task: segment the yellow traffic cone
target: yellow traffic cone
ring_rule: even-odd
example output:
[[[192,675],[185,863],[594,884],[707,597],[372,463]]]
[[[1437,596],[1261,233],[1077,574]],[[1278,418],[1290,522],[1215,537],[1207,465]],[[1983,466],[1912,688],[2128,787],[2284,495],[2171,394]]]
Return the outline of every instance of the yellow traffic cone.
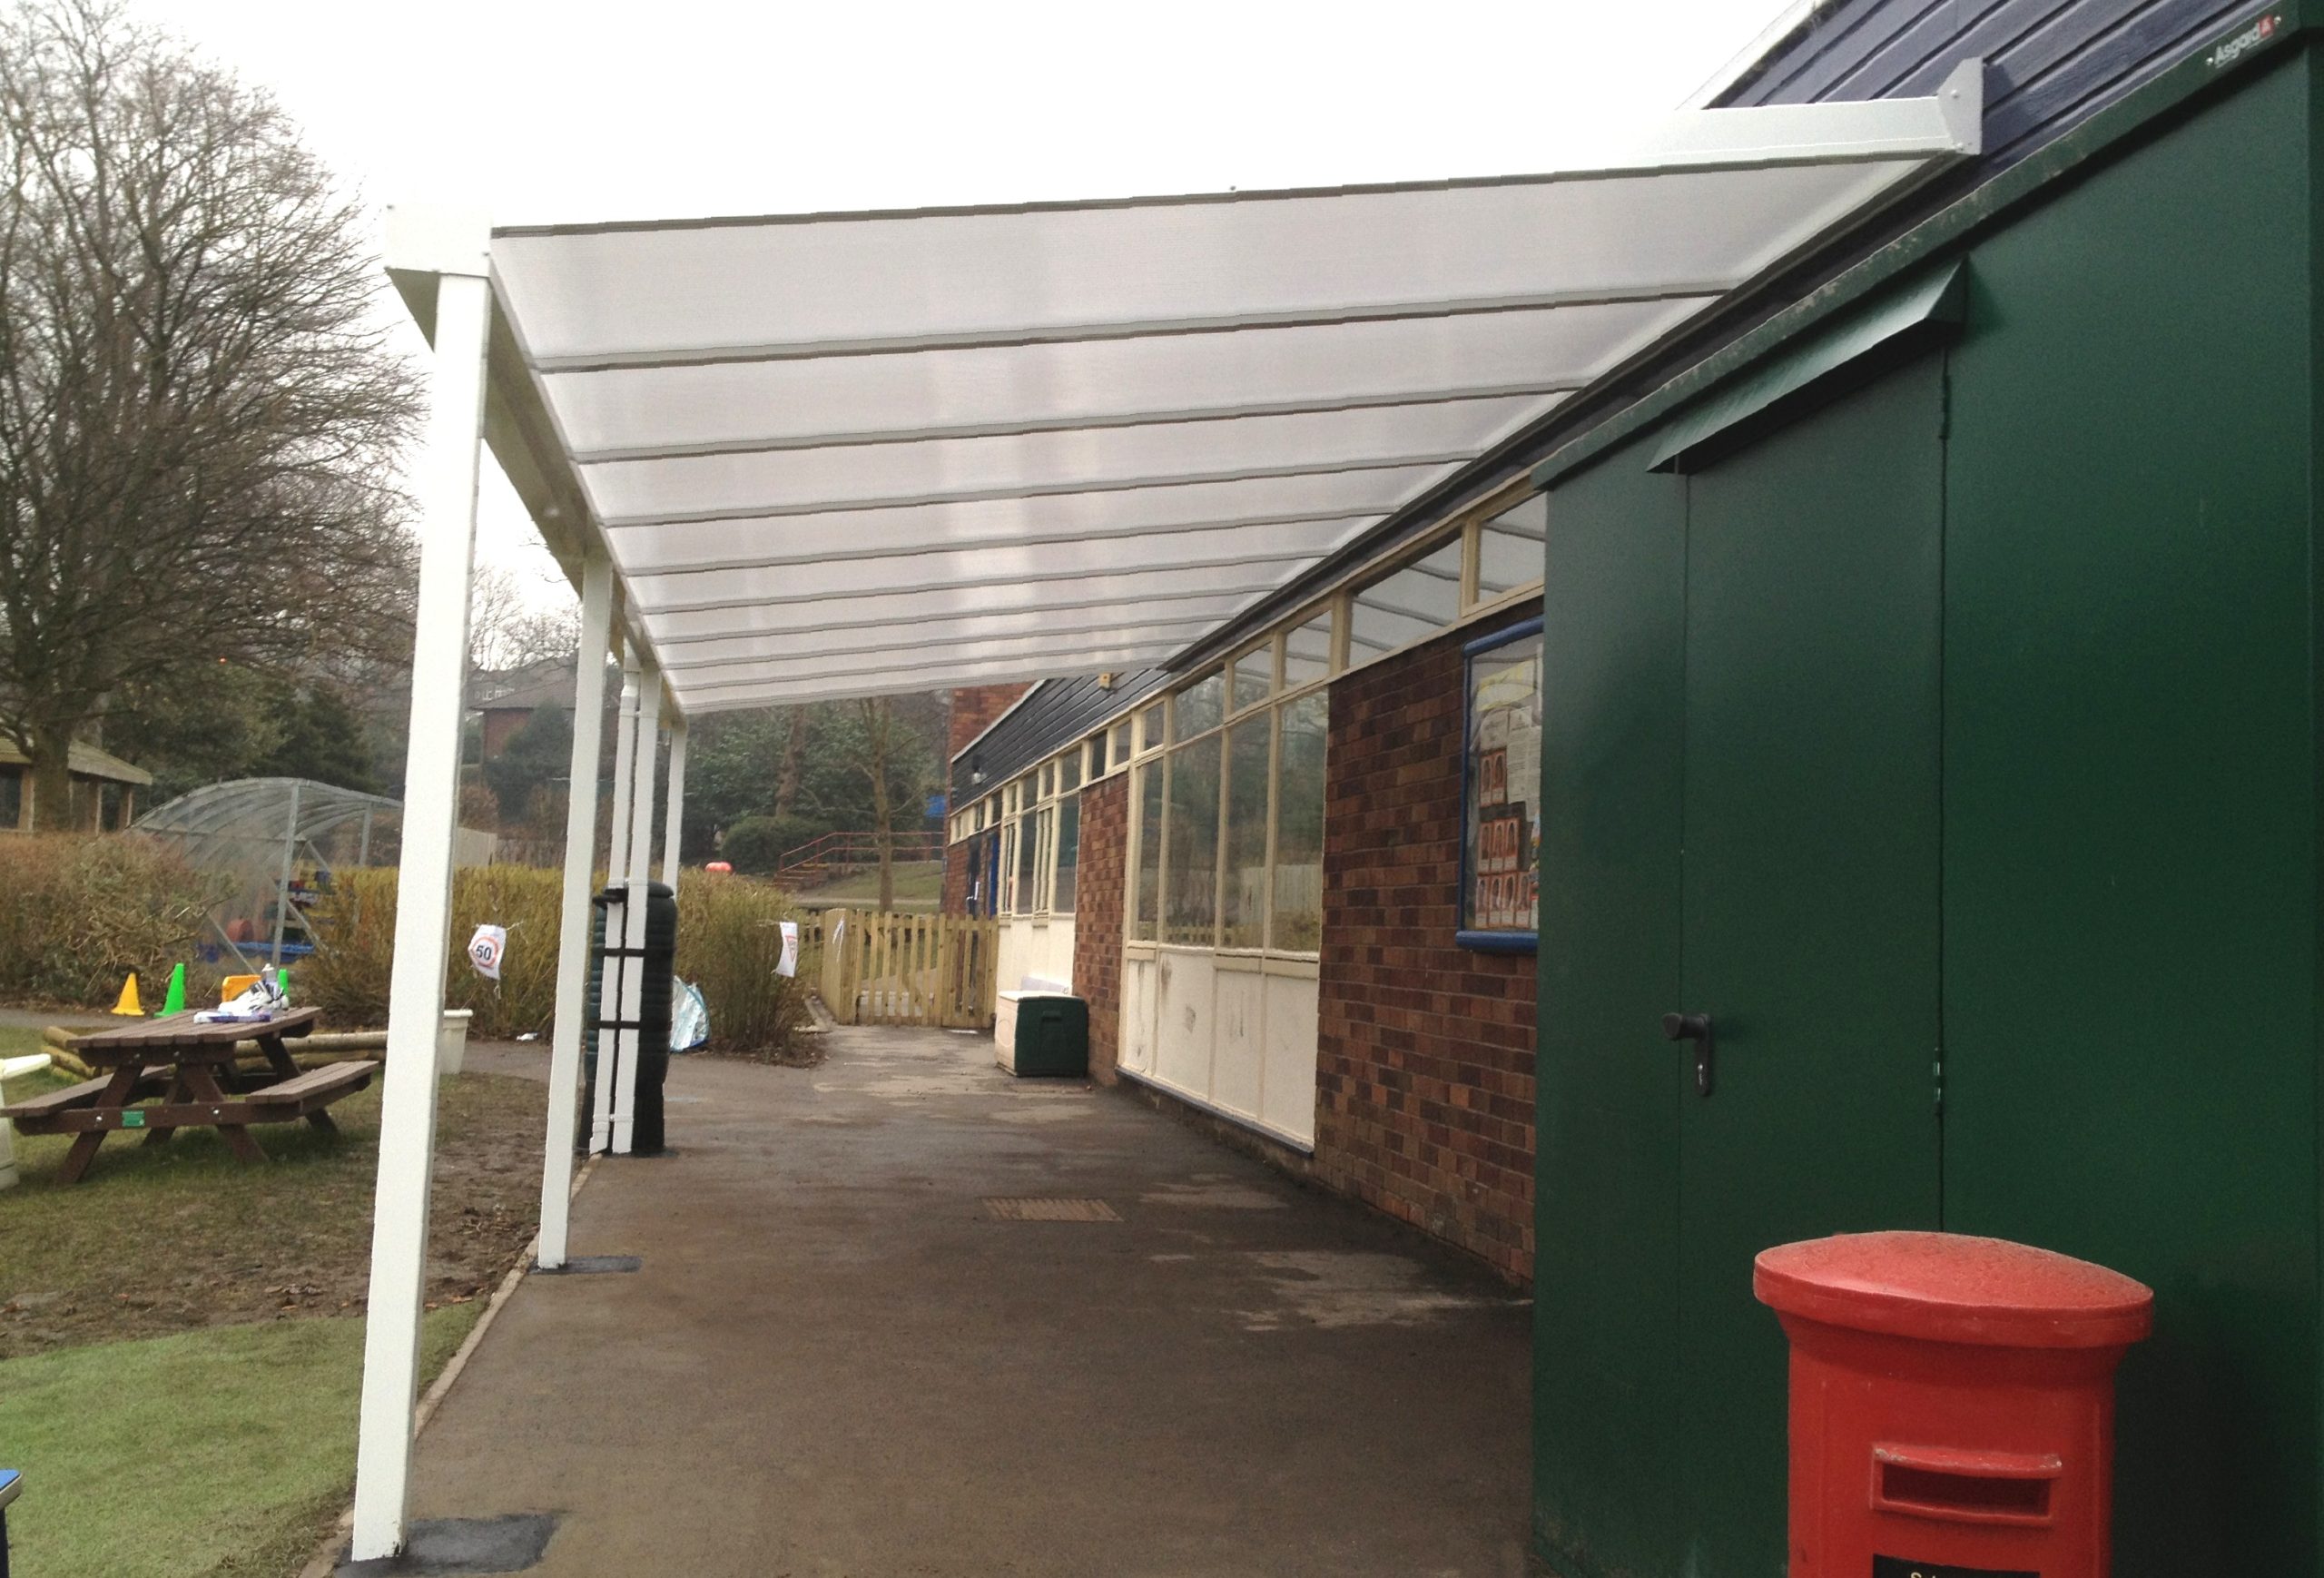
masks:
[[[111,1011],[113,1015],[132,1017],[145,1017],[140,1002],[136,973],[129,972],[115,1007]]]

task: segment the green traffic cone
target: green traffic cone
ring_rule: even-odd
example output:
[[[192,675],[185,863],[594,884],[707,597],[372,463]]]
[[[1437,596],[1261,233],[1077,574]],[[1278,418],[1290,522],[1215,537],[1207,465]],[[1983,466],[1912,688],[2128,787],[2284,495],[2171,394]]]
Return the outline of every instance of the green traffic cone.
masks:
[[[174,966],[166,990],[164,1002],[160,1012],[164,1016],[184,1012],[186,1006],[186,965],[181,962]]]

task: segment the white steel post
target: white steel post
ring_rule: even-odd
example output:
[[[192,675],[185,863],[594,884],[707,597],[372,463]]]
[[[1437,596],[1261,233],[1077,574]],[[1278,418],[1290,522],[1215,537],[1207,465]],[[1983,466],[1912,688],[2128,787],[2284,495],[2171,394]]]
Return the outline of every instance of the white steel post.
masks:
[[[641,673],[635,757],[625,900],[619,1019],[633,1027],[618,1031],[616,1065],[612,1081],[614,1102],[610,1149],[616,1154],[630,1153],[641,1037],[635,1026],[642,1017],[647,887],[651,879],[652,839],[656,741],[658,736],[662,684],[658,668],[649,665]],[[600,1083],[606,1083],[606,1070],[600,1064]]]
[[[615,757],[606,881],[608,890],[625,880],[634,782],[640,669],[634,648],[625,659],[623,683],[616,722]],[[603,1029],[597,1031],[596,1073],[592,1101],[590,1149],[593,1154],[609,1149],[612,1130],[613,1072],[618,1055],[619,1031]],[[600,967],[598,983],[599,1018],[618,1019],[622,960],[609,952]],[[620,947],[620,933],[613,929],[609,916],[607,948]]]
[[[294,873],[300,814],[300,783],[294,779],[290,789],[289,809],[277,887],[277,911],[271,942],[271,962],[279,975],[282,963],[281,950],[284,944],[288,912],[290,906],[290,890]]]
[[[674,720],[669,730],[669,755],[665,814],[665,828],[663,853],[657,879],[675,893],[681,859],[681,840],[688,735],[687,723],[682,715]]]
[[[547,1131],[537,1262],[543,1269],[559,1269],[566,1259],[575,1134],[589,956],[599,754],[613,578],[609,559],[594,548],[585,556],[563,880]]]
[[[490,294],[479,244],[472,272],[443,272],[438,287],[427,448],[419,492],[423,520],[398,902],[383,1082],[351,1554],[358,1561],[390,1558],[404,1547],[418,1376],[437,1081],[437,1046],[446,973]]]

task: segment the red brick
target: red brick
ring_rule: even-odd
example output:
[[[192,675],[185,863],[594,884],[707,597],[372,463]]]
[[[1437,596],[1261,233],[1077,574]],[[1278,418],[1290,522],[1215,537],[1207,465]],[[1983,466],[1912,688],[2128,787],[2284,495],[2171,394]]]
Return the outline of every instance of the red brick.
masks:
[[[1462,680],[1462,632],[1360,672],[1331,687],[1317,1119],[1313,1174],[1319,1180],[1462,1247],[1514,1282],[1530,1283],[1532,1272],[1532,1096],[1535,975],[1532,957],[1482,954],[1457,947]]]

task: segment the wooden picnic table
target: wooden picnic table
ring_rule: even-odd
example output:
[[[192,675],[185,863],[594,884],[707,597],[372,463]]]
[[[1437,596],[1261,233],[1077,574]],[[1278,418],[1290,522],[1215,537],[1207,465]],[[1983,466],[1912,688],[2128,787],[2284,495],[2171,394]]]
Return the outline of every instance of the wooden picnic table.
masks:
[[[190,1012],[74,1038],[68,1045],[84,1062],[110,1071],[90,1081],[0,1109],[24,1135],[74,1134],[61,1173],[62,1181],[74,1184],[83,1177],[108,1132],[142,1129],[148,1145],[165,1143],[178,1128],[216,1127],[234,1155],[250,1163],[267,1159],[249,1125],[300,1119],[328,1134],[338,1130],[325,1109],[334,1101],[366,1087],[379,1063],[355,1060],[300,1071],[284,1041],[309,1034],[321,1016],[319,1008],[293,1009],[265,1021],[201,1022]],[[268,1068],[247,1075],[237,1068],[237,1042],[255,1041]],[[136,1105],[159,1095],[158,1106]]]

